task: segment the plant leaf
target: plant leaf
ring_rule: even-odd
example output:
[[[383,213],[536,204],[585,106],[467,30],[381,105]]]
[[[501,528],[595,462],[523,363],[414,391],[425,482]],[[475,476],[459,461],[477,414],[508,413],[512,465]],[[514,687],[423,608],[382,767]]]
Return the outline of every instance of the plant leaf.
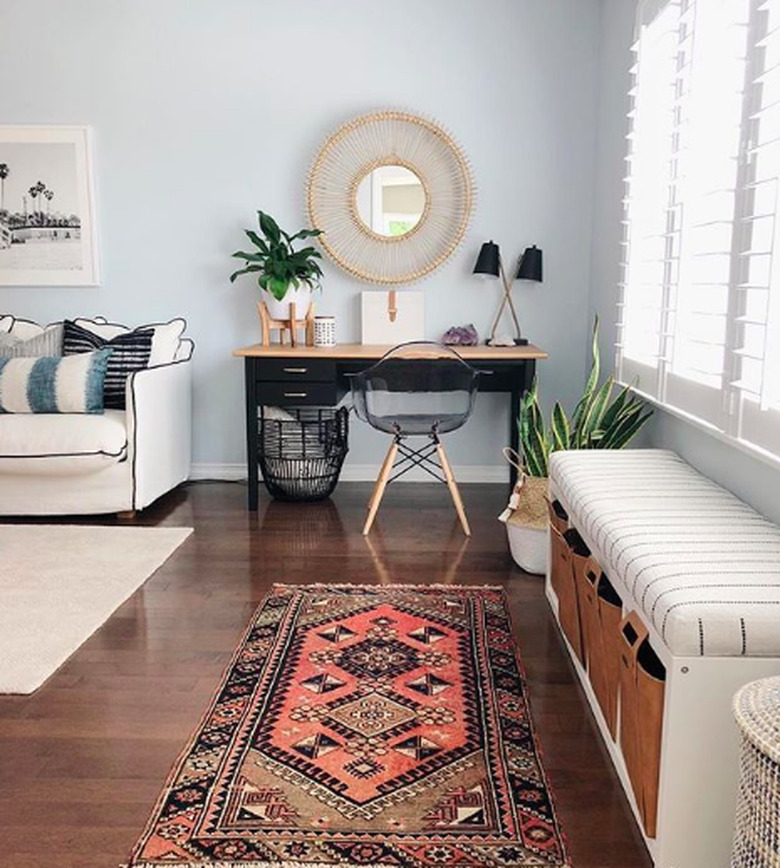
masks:
[[[518,419],[518,431],[523,460],[527,472],[532,476],[546,476],[549,447],[544,428],[544,422],[538,400],[538,390],[536,378],[531,387],[521,398],[520,407],[520,415]]]
[[[581,448],[583,444],[582,424],[590,408],[600,375],[600,354],[598,342],[599,319],[596,315],[592,336],[591,352],[592,356],[591,367],[582,396],[575,409],[571,425],[574,432],[573,444],[575,448]]]
[[[270,242],[275,245],[279,245],[281,241],[281,231],[275,220],[269,215],[262,211],[258,211],[258,219],[260,227],[263,233]]]
[[[624,448],[647,422],[653,414],[652,409],[642,413],[642,409],[640,405],[639,412],[623,419],[613,432],[608,443],[601,446],[601,448],[618,449]]]
[[[581,448],[588,448],[593,432],[602,427],[603,415],[611,397],[614,381],[612,376],[610,375],[595,395],[582,422],[581,429]]]
[[[266,289],[272,294],[274,298],[280,301],[284,298],[289,288],[289,280],[278,276],[271,276],[268,282]]]
[[[286,236],[288,241],[291,242],[295,240],[301,239],[301,240],[312,237],[317,237],[323,234],[322,230],[314,229],[303,229],[291,236]]]
[[[566,450],[570,448],[570,437],[571,435],[569,421],[563,408],[560,402],[556,402],[553,408],[551,420],[551,425],[552,447],[554,451]]]
[[[609,430],[612,426],[620,417],[626,406],[630,405],[631,394],[632,395],[630,386],[624,386],[606,410],[602,418],[602,425],[605,430]]]
[[[233,283],[237,277],[244,274],[258,272],[262,271],[261,267],[254,265],[252,265],[245,268],[236,271],[230,275],[230,282]]]
[[[269,248],[267,244],[255,231],[251,230],[244,230],[246,235],[252,242],[256,246],[260,249],[263,253],[268,254]]]
[[[262,253],[250,253],[242,251],[237,251],[230,255],[234,258],[237,258],[245,260],[249,262],[264,262],[267,257]]]

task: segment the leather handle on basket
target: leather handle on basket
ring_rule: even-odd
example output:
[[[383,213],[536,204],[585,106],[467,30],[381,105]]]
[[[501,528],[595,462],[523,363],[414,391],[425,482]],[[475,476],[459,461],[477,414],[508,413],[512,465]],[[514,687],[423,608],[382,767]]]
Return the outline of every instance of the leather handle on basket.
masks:
[[[591,555],[586,562],[584,570],[584,575],[588,584],[595,590],[602,572],[601,567],[593,556]]]
[[[554,529],[555,526],[555,521],[557,520],[557,516],[553,507],[553,504],[548,494],[544,494],[544,499],[547,506],[548,514],[551,524]]]
[[[619,629],[621,640],[621,657],[626,665],[630,665],[636,658],[640,647],[644,641],[648,638],[649,632],[636,611],[633,610],[624,617],[620,623]]]

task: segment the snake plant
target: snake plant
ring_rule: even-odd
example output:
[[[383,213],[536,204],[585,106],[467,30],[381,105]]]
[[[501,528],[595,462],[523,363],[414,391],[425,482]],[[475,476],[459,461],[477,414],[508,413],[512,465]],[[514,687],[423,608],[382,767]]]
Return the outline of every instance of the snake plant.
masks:
[[[611,374],[599,388],[600,370],[600,357],[598,343],[598,318],[596,318],[593,331],[591,367],[584,391],[570,419],[560,402],[554,403],[549,428],[546,427],[539,401],[538,386],[535,378],[530,390],[522,397],[518,421],[520,445],[526,472],[531,476],[540,477],[548,476],[548,456],[554,451],[574,449],[620,449],[626,446],[650,418],[653,410],[647,410],[644,403],[634,396],[630,386],[625,386],[612,398],[616,383]]]

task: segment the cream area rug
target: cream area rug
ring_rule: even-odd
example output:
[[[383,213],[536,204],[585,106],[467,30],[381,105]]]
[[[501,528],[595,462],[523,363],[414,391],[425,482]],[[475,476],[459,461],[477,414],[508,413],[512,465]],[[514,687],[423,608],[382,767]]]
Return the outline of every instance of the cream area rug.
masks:
[[[41,525],[0,526],[0,694],[29,694],[39,687],[138,588],[149,578],[192,533],[192,528],[166,528]]]

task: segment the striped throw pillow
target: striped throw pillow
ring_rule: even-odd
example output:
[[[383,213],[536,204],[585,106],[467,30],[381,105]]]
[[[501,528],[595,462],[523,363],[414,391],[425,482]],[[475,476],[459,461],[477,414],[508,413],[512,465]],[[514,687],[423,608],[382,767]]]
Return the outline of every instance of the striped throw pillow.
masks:
[[[105,378],[104,391],[104,404],[107,409],[125,409],[126,381],[129,375],[148,366],[154,333],[152,329],[140,329],[118,335],[108,340],[69,320],[64,321],[63,353],[65,357],[105,348],[112,350]]]
[[[0,413],[63,413],[100,414],[104,411],[103,391],[107,365],[112,352],[109,348],[72,357],[52,357],[0,358]]]

